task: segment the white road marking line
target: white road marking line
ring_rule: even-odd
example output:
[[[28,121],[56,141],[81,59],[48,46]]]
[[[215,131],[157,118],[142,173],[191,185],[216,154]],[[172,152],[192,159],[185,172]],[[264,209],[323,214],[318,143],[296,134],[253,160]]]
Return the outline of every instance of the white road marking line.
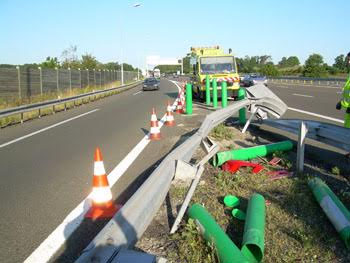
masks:
[[[84,116],[90,114],[99,110],[100,109],[96,109],[79,115],[66,120],[60,122],[55,124],[39,130],[23,136],[5,143],[0,145],[0,149],[9,145],[25,139],[27,138],[35,135],[53,128],[68,122]]]
[[[132,95],[136,95],[142,93],[144,91],[139,91],[135,93]]]
[[[90,193],[75,209],[71,211],[68,215],[58,227],[39,245],[25,261],[25,263],[29,263],[46,262],[54,255],[71,235],[79,226],[84,219],[84,216],[90,207]],[[139,143],[127,154],[124,158],[112,171],[108,176],[108,180],[111,188],[128,168],[148,144],[150,142],[149,133],[143,137]],[[159,125],[160,129],[165,121],[166,115],[165,114],[160,121]],[[174,110],[177,99],[176,99],[172,107]],[[179,87],[174,81],[173,83],[179,88]]]
[[[294,93],[294,94],[291,95],[304,97],[312,98],[315,96],[306,95]]]
[[[306,111],[294,108],[288,107],[288,111],[289,110],[297,112],[306,114],[317,117],[329,120],[340,123],[344,123],[344,121],[342,120],[330,117],[318,114]]]

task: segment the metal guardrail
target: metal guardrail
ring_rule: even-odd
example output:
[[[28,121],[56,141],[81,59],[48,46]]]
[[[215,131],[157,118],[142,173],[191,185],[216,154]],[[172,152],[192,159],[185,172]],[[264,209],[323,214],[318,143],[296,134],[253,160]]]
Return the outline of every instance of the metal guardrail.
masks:
[[[322,123],[315,121],[302,121],[307,125],[308,131],[306,136],[307,138],[321,142],[349,152],[350,150],[350,136],[349,129],[336,125],[326,123]],[[294,134],[298,134],[301,120],[286,120],[282,119],[280,120],[264,120],[263,124],[271,127],[289,132]]]
[[[70,97],[59,99],[51,100],[43,102],[32,104],[25,105],[17,107],[5,109],[0,111],[0,118],[3,118],[8,116],[17,114],[21,114],[21,118],[23,121],[23,113],[32,111],[37,110],[39,110],[39,117],[40,115],[40,110],[43,108],[53,107],[53,108],[58,105],[64,104],[78,100],[86,98],[91,98],[89,97],[102,94],[106,94],[115,91],[122,91],[128,89],[141,83],[143,81],[138,81],[136,82],[108,89],[91,92]]]
[[[323,85],[321,86],[330,85],[341,86],[345,83],[346,79],[342,78],[318,78],[298,77],[268,77],[268,82],[275,83],[284,83],[299,84],[318,85]]]
[[[156,169],[127,202],[94,239],[83,251],[76,263],[97,262],[109,262],[117,255],[121,248],[133,246],[145,231],[162,204],[170,187],[175,172],[176,160],[180,160],[189,162],[194,152],[201,142],[210,132],[215,126],[221,123],[234,114],[242,107],[246,107],[252,104],[258,104],[267,107],[272,104],[277,108],[280,104],[278,100],[266,98],[252,100],[247,99],[236,102],[228,107],[214,112],[206,116],[206,117],[198,131],[169,154]],[[284,112],[284,108],[279,110],[274,109],[275,114],[278,112]]]

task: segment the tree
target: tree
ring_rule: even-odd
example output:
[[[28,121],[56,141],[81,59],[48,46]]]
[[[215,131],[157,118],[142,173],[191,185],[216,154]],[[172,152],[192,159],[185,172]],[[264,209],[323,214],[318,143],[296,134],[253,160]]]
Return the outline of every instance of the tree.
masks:
[[[276,66],[269,64],[265,64],[267,65],[262,66],[259,71],[260,71],[261,74],[267,76],[278,76],[279,74],[279,72],[277,68],[276,67]]]
[[[86,53],[85,55],[82,55],[81,65],[82,69],[87,69],[91,70],[96,69],[99,64],[100,64],[95,57],[90,54]]]
[[[309,57],[305,62],[305,66],[304,68],[303,75],[307,77],[323,77],[327,76],[326,64],[324,64],[323,59],[323,57],[319,54],[313,54],[309,56]]]
[[[71,46],[63,51],[61,55],[62,61],[62,67],[65,68],[74,68],[76,69],[80,67],[81,65],[80,61],[78,60],[77,51],[77,46],[71,45]]]
[[[39,65],[43,68],[48,68],[55,69],[56,67],[59,68],[60,66],[60,64],[57,58],[58,57],[50,57],[50,56],[45,59],[47,60],[43,62]]]
[[[344,71],[346,67],[345,64],[345,56],[342,54],[338,56],[335,59],[335,64],[334,62],[333,67],[337,69],[339,71]]]
[[[281,61],[278,63],[279,67],[283,68],[288,67],[294,67],[300,65],[300,61],[299,61],[298,57],[294,56],[289,56],[291,57],[286,58],[288,57],[282,57]]]

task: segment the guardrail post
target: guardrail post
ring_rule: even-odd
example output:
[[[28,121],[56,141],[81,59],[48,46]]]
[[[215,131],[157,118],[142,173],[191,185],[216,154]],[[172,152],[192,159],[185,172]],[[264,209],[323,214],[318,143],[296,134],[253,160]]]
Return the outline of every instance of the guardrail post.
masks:
[[[206,88],[205,93],[206,91],[206,105],[210,105],[211,103],[210,85],[210,80],[209,75],[206,75],[206,79],[205,82]]]
[[[16,66],[18,77],[18,95],[19,99],[23,98],[21,96],[21,84],[20,71],[20,67],[18,66]]]
[[[59,96],[59,71],[58,67],[54,68],[56,69],[56,82],[57,96]]]
[[[216,79],[215,77],[212,81],[213,95],[213,108],[217,108],[218,106],[218,98],[217,83]]]
[[[246,108],[244,107],[239,110],[239,123],[241,124],[245,124],[246,122]],[[245,99],[246,93],[245,94],[245,89],[242,87],[240,87],[238,91],[238,100],[242,100]]]
[[[193,110],[192,99],[192,87],[191,83],[187,83],[186,86],[186,115],[192,115]]]
[[[68,68],[69,74],[69,84],[70,92],[72,92],[72,81],[71,72],[71,68],[70,67]]]
[[[297,169],[298,173],[303,173],[304,169],[304,160],[305,144],[305,140],[308,129],[303,120],[300,124],[299,131],[298,139],[297,152]]]
[[[39,71],[39,75],[40,87],[40,93],[42,97],[43,94],[43,87],[42,72],[42,68],[40,67],[38,67]]]
[[[227,106],[227,85],[226,81],[223,81],[221,84],[222,97],[221,101],[222,99],[222,108],[226,108]]]

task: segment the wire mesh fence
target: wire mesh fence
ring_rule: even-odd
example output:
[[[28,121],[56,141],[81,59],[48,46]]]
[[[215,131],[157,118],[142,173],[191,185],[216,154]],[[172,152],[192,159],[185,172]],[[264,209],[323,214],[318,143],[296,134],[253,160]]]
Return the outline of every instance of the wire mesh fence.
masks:
[[[1,108],[35,102],[61,97],[65,97],[100,89],[111,88],[109,87],[120,85],[121,81],[121,72],[113,70],[81,70],[59,69],[37,69],[21,67],[15,68],[0,68],[0,104]],[[129,72],[123,71],[123,78],[124,84],[137,80],[137,72]]]

